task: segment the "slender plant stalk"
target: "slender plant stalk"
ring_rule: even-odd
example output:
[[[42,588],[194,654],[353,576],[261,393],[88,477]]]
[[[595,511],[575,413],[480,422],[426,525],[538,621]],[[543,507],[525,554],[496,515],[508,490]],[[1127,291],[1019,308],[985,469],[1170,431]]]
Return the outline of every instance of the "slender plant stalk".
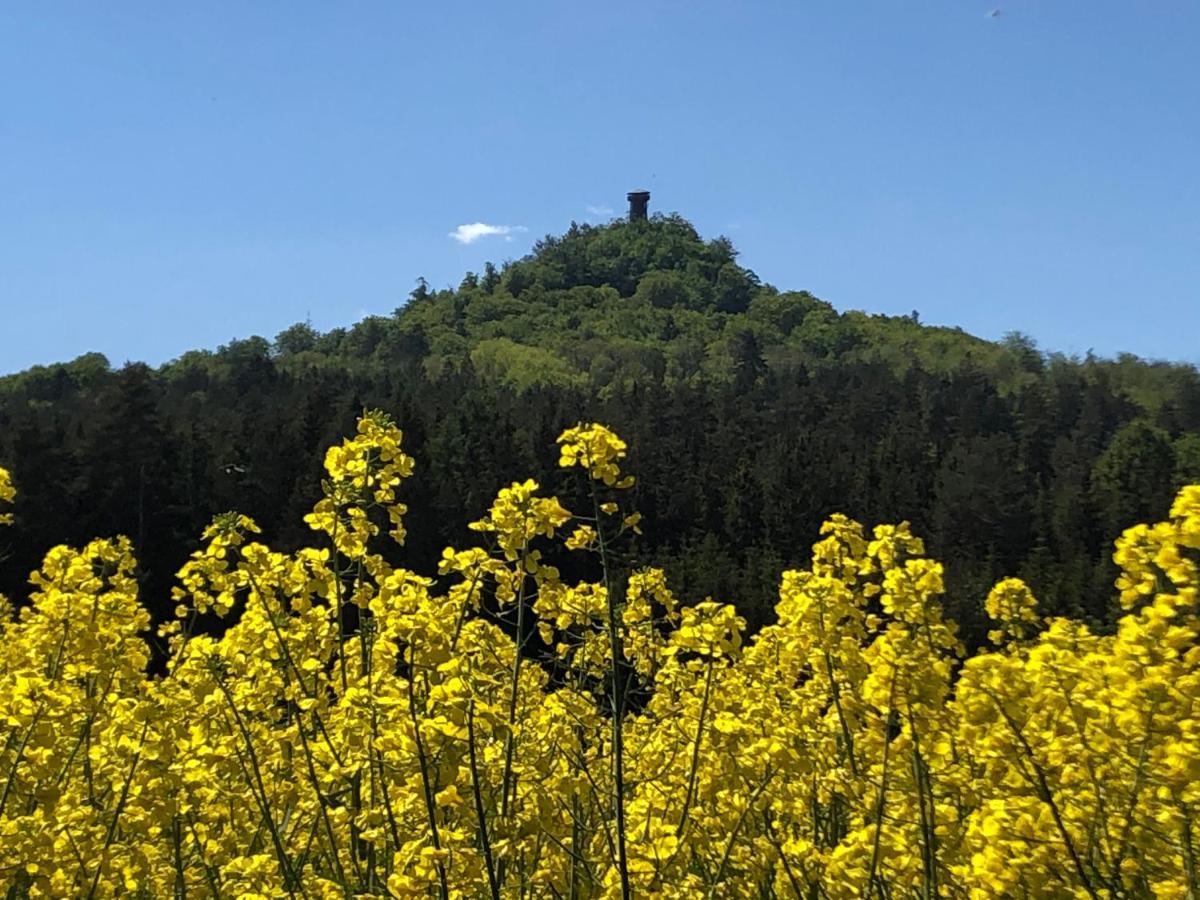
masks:
[[[606,588],[607,612],[606,620],[612,663],[611,715],[612,765],[614,783],[613,798],[614,806],[618,873],[620,879],[622,900],[631,900],[632,896],[629,875],[626,846],[626,824],[624,802],[624,740],[623,729],[625,709],[624,656],[622,637],[618,620],[617,603],[602,522],[598,494],[593,480],[591,491],[604,579]]]
[[[763,780],[750,796],[728,836],[717,872],[711,883],[708,895],[709,900],[716,896],[717,887],[723,879],[733,847],[746,817],[776,773],[769,769]]]
[[[522,665],[525,635],[526,575],[523,555],[520,564],[521,580],[518,588],[516,634],[513,663],[510,680],[504,755],[504,766],[501,779],[501,819],[507,824],[510,814],[511,805],[516,799],[516,785],[513,773],[517,708],[519,696],[519,679]],[[505,883],[507,872],[507,859],[501,859],[497,871],[497,879],[500,887]]]
[[[847,753],[847,757],[852,775],[857,779],[858,773],[854,743],[841,701],[841,692],[832,658],[825,643],[827,632],[825,621],[825,607],[823,600],[818,607],[818,619],[822,644],[822,652],[830,685],[830,693],[837,715]]]
[[[409,708],[414,731],[414,740],[417,752],[425,803],[431,835],[431,841],[435,850],[441,850],[435,800],[432,785],[430,780],[428,760],[420,730],[420,723],[417,715],[415,695],[415,677],[409,683]],[[442,900],[448,900],[449,894],[444,863],[439,858],[437,865]]]
[[[300,736],[308,773],[317,799],[317,804],[320,811],[320,819],[324,826],[334,867],[340,882],[346,885],[346,875],[342,866],[333,829],[328,814],[328,803],[320,788],[320,784],[315,768],[311,750],[301,722],[297,721],[297,732]]]
[[[1180,803],[1180,810],[1182,817],[1182,854],[1188,883],[1187,900],[1198,900],[1200,896],[1200,875],[1198,869],[1193,840],[1191,817],[1191,811],[1186,803]]]
[[[782,844],[776,832],[768,809],[764,813],[764,824],[768,839],[777,854],[787,876],[793,892],[798,900],[803,900],[804,894],[799,885],[799,881],[788,860]]]
[[[691,806],[694,799],[695,789],[698,773],[699,761],[706,717],[710,700],[714,666],[714,661],[711,655],[707,661],[705,681],[696,733],[694,740],[686,792],[677,833],[677,837],[682,845],[689,818]]]
[[[192,835],[192,839],[196,846],[197,855],[205,872],[206,877],[213,899],[220,900],[221,894],[218,875],[205,858],[203,845],[195,827],[194,817],[189,814],[187,822]]]
[[[243,721],[231,694],[219,676],[215,681],[228,703],[247,749],[254,777],[258,790],[257,796],[264,824],[268,827],[285,882],[285,887],[291,896],[295,894],[296,879],[273,817],[261,773],[260,767],[251,736]]]
[[[469,760],[472,782],[472,790],[481,844],[489,887],[493,900],[499,900],[500,893],[487,826],[487,819],[482,797],[477,757],[476,735],[474,725],[474,715],[475,705],[473,697],[468,706],[468,746]]]
[[[1066,847],[1078,877],[1091,898],[1099,900],[1099,896],[1094,888],[1063,819],[1043,769],[1037,760],[1033,750],[1018,725],[997,697],[991,695],[994,703],[1020,744],[1036,775],[1039,798],[1049,807],[1057,829]]]
[[[505,742],[505,757],[502,781],[501,816],[505,819],[509,817],[510,804],[516,793],[513,775],[516,718],[519,695],[519,680],[523,658],[525,615],[525,600],[526,578],[522,562],[522,574],[517,599],[517,632],[513,665],[511,671]]]
[[[874,885],[880,856],[882,824],[888,781],[891,741],[887,738],[895,693],[897,672],[894,667],[889,688],[888,711],[884,717],[884,743],[881,773],[874,813],[875,833],[873,839],[871,861],[862,891],[864,897],[869,895]]]
[[[921,844],[924,870],[923,874],[922,893],[923,900],[933,900],[937,895],[937,847],[935,829],[936,810],[932,790],[928,780],[927,769],[920,751],[919,737],[911,707],[908,708],[908,716],[912,746],[912,769],[918,793],[918,805],[922,837]]]
[[[134,755],[127,775],[123,782],[120,795],[107,829],[105,839],[87,897],[91,900],[95,895],[104,866],[108,851],[116,835],[119,819],[127,801],[130,788],[140,760],[145,741],[145,737],[149,727],[149,718],[143,722],[137,750]]]
[[[1140,746],[1137,766],[1135,771],[1134,782],[1125,814],[1125,819],[1120,842],[1114,856],[1111,868],[1113,882],[1120,884],[1120,865],[1124,858],[1129,844],[1129,839],[1137,804],[1144,781],[1150,741],[1153,735],[1153,721],[1158,703],[1157,698],[1152,704],[1147,718],[1146,732]]]
[[[173,860],[176,876],[173,893],[177,900],[186,900],[186,881],[182,858],[181,833],[179,817],[177,812],[172,821]]]

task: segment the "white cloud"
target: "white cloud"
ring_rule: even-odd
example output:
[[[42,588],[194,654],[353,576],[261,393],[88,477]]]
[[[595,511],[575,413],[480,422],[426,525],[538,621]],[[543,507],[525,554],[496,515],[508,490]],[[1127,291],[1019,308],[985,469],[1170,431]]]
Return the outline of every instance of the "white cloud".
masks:
[[[614,210],[610,207],[602,205],[588,205],[585,210],[593,216],[602,217],[611,215]]]
[[[493,236],[502,236],[510,242],[513,234],[527,231],[524,226],[494,225],[481,222],[458,225],[457,228],[447,236],[467,246],[484,237]]]

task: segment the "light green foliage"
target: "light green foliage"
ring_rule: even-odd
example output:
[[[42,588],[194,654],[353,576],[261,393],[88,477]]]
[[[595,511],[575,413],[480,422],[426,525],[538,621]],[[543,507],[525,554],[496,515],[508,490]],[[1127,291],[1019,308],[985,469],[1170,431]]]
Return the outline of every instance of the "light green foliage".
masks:
[[[506,337],[483,339],[470,352],[470,359],[477,373],[485,378],[507,384],[519,393],[534,387],[560,386],[583,387],[587,380],[585,374],[573,368],[568,362],[548,349],[520,344]]]

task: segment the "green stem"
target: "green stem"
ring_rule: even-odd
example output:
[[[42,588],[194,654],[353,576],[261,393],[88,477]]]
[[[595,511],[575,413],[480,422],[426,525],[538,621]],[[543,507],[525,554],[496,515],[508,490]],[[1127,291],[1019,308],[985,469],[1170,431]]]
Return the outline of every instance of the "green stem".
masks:
[[[497,878],[487,826],[486,815],[482,797],[477,757],[474,715],[475,703],[472,697],[468,709],[468,740],[469,762],[472,781],[472,789],[479,830],[480,839],[490,891],[493,900],[500,900],[500,888]]]
[[[186,883],[182,855],[180,824],[178,813],[173,817],[172,828],[173,860],[175,868],[176,878],[173,893],[177,900],[186,900]]]
[[[932,790],[928,780],[927,768],[920,751],[919,738],[911,708],[908,708],[908,716],[912,748],[912,765],[914,778],[918,793],[918,804],[922,837],[921,846],[924,866],[922,896],[925,900],[931,900],[937,896],[937,848],[935,828],[936,810]]]
[[[687,787],[683,807],[677,832],[677,837],[682,845],[689,818],[690,809],[694,799],[704,727],[710,700],[714,666],[714,659],[710,656],[707,661],[706,674],[704,687],[690,765]]]
[[[16,772],[27,744],[45,708],[39,707],[18,746],[15,753],[12,766],[9,771],[3,791],[0,795],[0,814],[4,813],[10,792],[15,782]]]
[[[334,866],[338,877],[342,884],[346,884],[346,875],[340,859],[333,829],[328,814],[328,802],[321,790],[312,755],[302,723],[297,716],[296,727],[300,737],[306,761],[306,768],[316,796],[320,817],[325,829]]]
[[[507,823],[511,804],[516,798],[516,785],[513,773],[515,746],[515,736],[519,690],[519,680],[523,657],[525,621],[525,606],[526,576],[523,557],[518,563],[521,576],[517,599],[517,618],[513,665],[511,671],[504,754],[504,765],[501,781],[501,819]],[[505,883],[507,872],[506,860],[500,860],[496,878],[501,886]],[[527,545],[523,550],[523,556],[528,550]]]
[[[892,741],[888,739],[889,724],[894,699],[897,670],[893,667],[886,713],[883,718],[884,744],[881,773],[874,813],[875,833],[873,839],[871,862],[863,888],[863,896],[868,896],[875,882],[881,846],[882,821],[888,782],[889,762]]]
[[[607,608],[607,627],[612,661],[611,722],[611,736],[613,752],[612,766],[614,782],[613,798],[615,819],[618,873],[620,878],[622,900],[631,900],[632,896],[627,859],[626,841],[623,722],[625,710],[624,655],[618,617],[617,603],[602,522],[600,518],[601,512],[595,482],[591,481],[591,492],[597,525],[597,534],[606,590]]]
[[[785,871],[794,894],[799,900],[803,900],[804,894],[800,886],[799,881],[788,860],[781,841],[775,831],[771,818],[769,808],[764,814],[764,822],[768,839],[774,848]]]
[[[748,799],[745,807],[741,812],[728,836],[718,870],[710,887],[708,895],[709,900],[715,897],[717,889],[723,878],[734,845],[744,820],[776,773],[769,770],[763,780]]]
[[[1063,819],[1042,767],[1037,760],[1032,747],[1028,742],[1020,728],[998,697],[989,692],[989,695],[1021,746],[1036,775],[1039,798],[1047,804],[1079,878],[1086,891],[1093,900],[1099,900],[1099,896],[1094,888]]]
[[[251,736],[243,721],[231,694],[222,679],[218,677],[215,681],[226,699],[247,749],[254,777],[258,790],[256,797],[259,803],[263,821],[270,833],[289,895],[294,895],[296,882],[292,868],[271,812],[264,783],[262,779],[260,767]]]
[[[1192,827],[1189,806],[1185,803],[1180,803],[1180,809],[1182,816],[1182,852],[1188,883],[1187,900],[1196,900],[1200,895],[1200,880],[1193,842]]]
[[[87,896],[89,900],[94,897],[104,865],[108,850],[114,840],[120,816],[127,801],[129,792],[140,758],[149,724],[149,719],[145,719],[139,739],[138,748],[133,757],[128,774],[124,780],[119,798],[107,830],[105,839],[95,873]]]
[[[428,759],[425,749],[416,708],[415,687],[415,672],[409,684],[409,702],[410,714],[414,730],[414,738],[423,788],[423,793],[431,835],[431,839],[434,849],[440,851],[441,847],[437,821],[436,806],[433,789],[429,775]],[[440,895],[443,900],[450,900],[444,863],[440,859],[437,864],[440,886]],[[413,653],[415,664],[415,647]]]

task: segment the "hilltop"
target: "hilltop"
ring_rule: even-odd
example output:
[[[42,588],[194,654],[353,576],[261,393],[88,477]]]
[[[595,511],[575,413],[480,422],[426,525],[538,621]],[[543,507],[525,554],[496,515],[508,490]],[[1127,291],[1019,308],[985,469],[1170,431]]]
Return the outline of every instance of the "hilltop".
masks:
[[[329,357],[418,353],[432,377],[470,367],[520,390],[541,385],[619,392],[647,379],[669,385],[732,382],[747,363],[778,369],[832,362],[884,362],[900,372],[917,363],[929,371],[950,372],[967,360],[992,369],[1006,382],[1019,381],[1020,357],[1031,349],[1025,344],[1000,345],[970,336],[961,330],[920,325],[917,316],[874,316],[855,311],[842,313],[805,291],[779,291],[739,264],[737,251],[727,238],[704,241],[690,223],[675,214],[642,221],[619,220],[603,226],[573,224],[565,234],[541,239],[528,256],[498,268],[489,263],[482,273],[467,273],[456,290],[432,291],[423,280],[393,318],[369,318],[350,329],[321,335],[304,325],[295,325],[277,338],[273,349],[282,356],[312,352]]]

